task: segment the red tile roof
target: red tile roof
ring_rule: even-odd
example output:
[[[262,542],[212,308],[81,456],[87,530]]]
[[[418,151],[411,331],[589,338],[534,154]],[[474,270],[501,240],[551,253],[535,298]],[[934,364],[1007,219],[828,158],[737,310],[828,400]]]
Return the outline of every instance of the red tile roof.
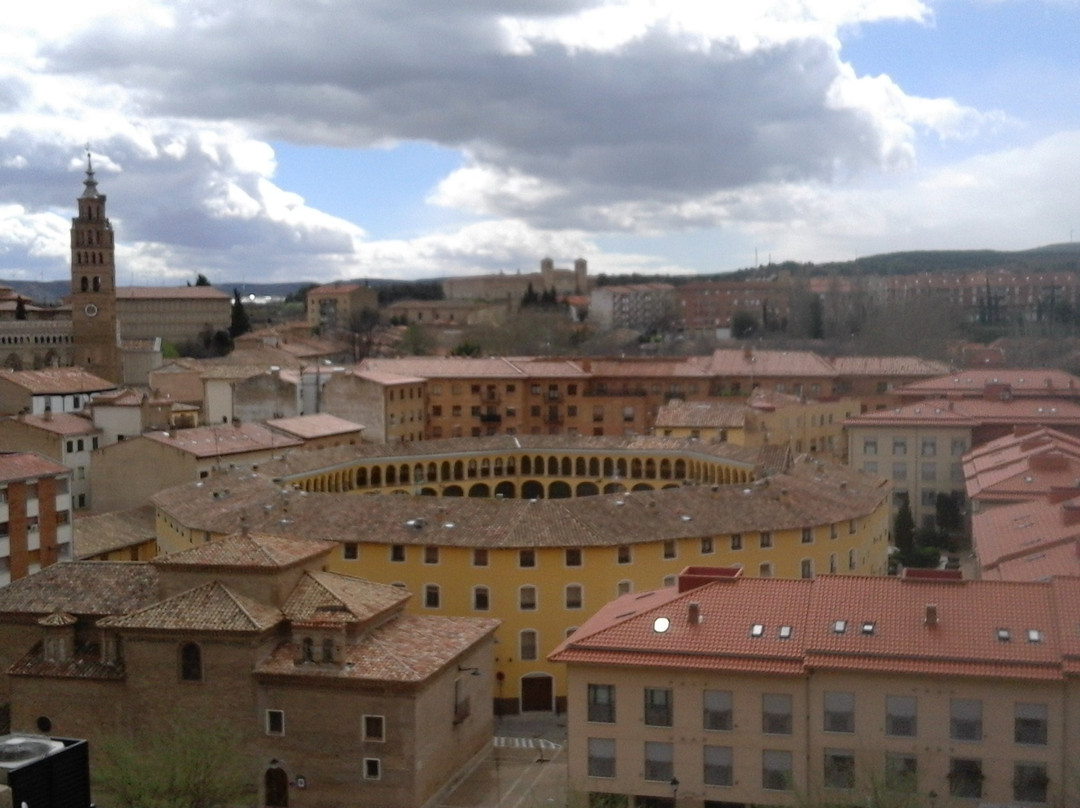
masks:
[[[911,383],[894,391],[903,396],[937,397],[956,396],[983,396],[987,388],[1008,388],[1012,396],[1061,397],[1080,398],[1080,378],[1063,371],[1051,369],[1019,369],[995,368],[991,369],[966,369],[955,373]]]
[[[186,286],[174,287],[152,286],[125,286],[116,288],[116,300],[153,299],[179,299],[230,300],[232,295],[211,286]]]
[[[266,425],[300,440],[308,440],[360,432],[364,426],[327,413],[280,418],[266,421]]]
[[[240,533],[206,543],[190,549],[157,557],[151,563],[164,567],[194,567],[220,569],[247,570],[262,568],[285,568],[324,556],[335,546],[329,542],[292,539],[261,533]]]
[[[49,368],[40,370],[0,370],[0,379],[22,388],[34,395],[57,395],[96,392],[115,389],[117,385],[94,375],[80,368]]]
[[[0,588],[0,614],[30,614],[45,615],[60,610],[76,615],[113,615],[142,608],[157,600],[158,572],[151,565],[136,562],[70,561],[51,565],[34,574],[16,580]]]
[[[19,480],[70,474],[70,469],[34,452],[0,452],[0,482],[7,482]]]
[[[99,620],[97,625],[103,628],[172,631],[191,631],[261,633],[275,626],[285,618],[280,610],[234,592],[220,582],[214,581],[179,594],[136,611]]]
[[[260,424],[238,423],[199,427],[163,432],[146,432],[142,437],[200,458],[204,458],[258,451],[282,449],[301,446],[301,442],[275,432]]]
[[[35,428],[61,436],[72,435],[87,435],[101,432],[89,418],[79,414],[69,413],[54,413],[47,416],[26,414],[12,417],[13,419]]]
[[[836,369],[820,356],[808,351],[791,351],[728,349],[717,349],[711,356],[708,367],[710,375],[743,377],[747,376],[764,377],[778,376],[789,377],[813,377],[832,378],[838,375]]]
[[[746,416],[746,407],[741,404],[724,403],[715,401],[691,402],[672,400],[660,407],[656,415],[655,428],[675,427],[686,428],[743,428]]]
[[[928,400],[891,409],[866,413],[844,421],[847,426],[873,426],[938,425],[973,426],[988,424],[1030,425],[1064,425],[1080,423],[1080,403],[1055,399],[1028,399],[990,400],[973,398],[944,401]]]
[[[1061,679],[1070,654],[1080,649],[1075,633],[1076,617],[1080,615],[1080,588],[1069,582],[1025,583],[986,581],[948,581],[825,575],[811,581],[729,577],[677,595],[673,589],[622,597],[601,609],[548,657],[557,662],[620,665],[645,664],[675,668],[807,674],[815,669],[888,672],[902,670],[946,676],[971,676],[1018,679]],[[658,630],[657,617],[669,620],[665,630]],[[699,621],[692,621],[695,603]],[[781,628],[791,629],[783,638]]]

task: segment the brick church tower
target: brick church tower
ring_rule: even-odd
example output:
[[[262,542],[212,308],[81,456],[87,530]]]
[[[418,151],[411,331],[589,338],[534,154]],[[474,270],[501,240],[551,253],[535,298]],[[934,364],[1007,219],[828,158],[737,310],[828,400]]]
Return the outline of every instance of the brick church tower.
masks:
[[[71,220],[71,260],[73,344],[73,364],[109,381],[122,383],[121,353],[119,343],[115,280],[114,234],[106,213],[106,196],[98,192],[89,153],[84,189],[78,200],[78,217]]]

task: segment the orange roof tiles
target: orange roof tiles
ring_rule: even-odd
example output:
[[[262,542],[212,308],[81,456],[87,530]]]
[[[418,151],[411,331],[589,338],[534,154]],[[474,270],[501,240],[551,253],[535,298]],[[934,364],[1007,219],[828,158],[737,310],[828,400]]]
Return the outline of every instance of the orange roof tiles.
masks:
[[[656,428],[673,427],[698,428],[740,428],[744,426],[746,415],[746,409],[743,405],[711,401],[697,402],[687,402],[679,400],[673,400],[659,407],[654,424]]]
[[[42,477],[70,474],[70,469],[39,454],[31,452],[0,452],[0,482],[7,482]]]
[[[328,623],[366,623],[397,608],[410,598],[410,594],[401,588],[328,572],[307,572],[289,596],[283,610],[290,622],[307,624]]]
[[[167,432],[146,432],[142,437],[174,448],[185,453],[202,458],[256,451],[302,446],[300,441],[284,436],[258,424],[238,423],[184,429]]]
[[[0,379],[22,388],[35,395],[55,395],[96,392],[115,389],[117,385],[79,368],[50,368],[39,370],[0,370]]]
[[[797,377],[835,377],[837,373],[834,367],[817,354],[807,351],[748,350],[738,349],[717,349],[711,356],[708,367],[709,373],[722,376],[752,376],[763,377],[774,376]]]
[[[1063,396],[1076,398],[1080,396],[1080,379],[1066,372],[1052,369],[1019,369],[996,368],[992,369],[966,369],[955,373],[910,383],[895,391],[902,396],[942,397],[962,395],[967,396],[982,396],[987,388],[1008,388],[1013,396],[1021,395],[1043,397]]]
[[[364,426],[327,413],[314,414],[291,417],[278,418],[266,421],[266,425],[300,440],[308,440],[360,432]]]
[[[623,597],[605,606],[549,655],[553,661],[619,665],[649,665],[710,670],[722,663],[725,671],[768,671],[805,675],[816,669],[893,672],[898,670],[945,675],[1027,679],[1060,679],[1064,674],[1065,654],[1080,651],[1080,643],[1073,638],[1076,617],[1080,617],[1080,587],[1056,581],[1052,584],[975,581],[908,580],[892,577],[821,576],[812,580],[726,578],[676,595],[674,588],[660,590],[650,606],[648,593]],[[931,607],[936,618],[927,619]]]
[[[838,374],[847,375],[912,376],[940,376],[948,373],[950,369],[946,363],[914,357],[896,356],[838,356],[828,360]]]
[[[47,614],[60,610],[76,615],[109,615],[140,609],[157,600],[158,572],[151,565],[132,562],[87,561],[69,561],[51,565],[34,574],[16,580],[0,588],[0,614],[14,613]]]
[[[69,413],[54,413],[47,416],[26,414],[12,417],[13,419],[32,427],[58,435],[87,435],[101,432],[90,419],[79,414]]]
[[[227,300],[231,298],[229,294],[210,286],[191,286],[169,287],[147,286],[125,286],[116,288],[116,300],[153,299],[194,299]]]
[[[103,628],[175,631],[214,631],[260,633],[276,626],[285,617],[279,610],[237,593],[219,582],[214,581],[129,613],[101,619],[97,625]]]
[[[234,569],[272,568],[288,567],[326,555],[334,546],[328,542],[291,539],[260,533],[241,533],[203,544],[193,548],[155,558],[151,563],[164,567],[204,567]]]

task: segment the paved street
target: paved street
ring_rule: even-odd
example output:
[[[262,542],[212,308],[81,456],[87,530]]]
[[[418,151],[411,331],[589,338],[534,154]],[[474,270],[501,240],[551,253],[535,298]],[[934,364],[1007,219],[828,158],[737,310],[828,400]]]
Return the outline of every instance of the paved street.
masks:
[[[493,745],[485,759],[442,800],[440,808],[562,808],[566,807],[566,757],[564,716],[544,715],[507,716],[498,721]]]

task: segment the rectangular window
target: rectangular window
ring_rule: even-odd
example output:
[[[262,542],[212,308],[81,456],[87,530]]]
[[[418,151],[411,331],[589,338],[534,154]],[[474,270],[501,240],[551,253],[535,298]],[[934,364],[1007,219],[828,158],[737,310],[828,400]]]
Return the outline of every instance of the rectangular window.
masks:
[[[732,534],[730,542],[731,542],[731,550],[741,550],[743,547],[742,535],[738,533]]]
[[[885,787],[890,790],[901,791],[909,793],[914,793],[917,786],[917,758],[913,755],[902,753],[887,753],[885,759]]]
[[[1028,762],[1024,763],[1017,762],[1014,767],[1013,787],[1014,799],[1019,802],[1034,803],[1047,803],[1047,794],[1048,778],[1045,764]]]
[[[587,721],[598,723],[615,723],[615,685],[589,684],[587,688]]]
[[[847,692],[825,692],[824,697],[824,731],[829,732],[851,733],[855,732],[854,709],[854,694]]]
[[[813,533],[812,528],[808,527],[803,527],[801,533],[801,543],[808,544],[813,542]]]
[[[824,753],[824,784],[826,788],[843,789],[853,789],[855,785],[855,759],[853,750],[826,749]]]
[[[767,531],[760,532],[759,540],[761,548],[772,548],[772,539],[771,532]]]
[[[920,479],[924,482],[932,482],[936,481],[937,475],[936,476],[937,468],[936,463],[932,462],[923,462],[920,467]]]
[[[863,444],[863,455],[877,455],[877,439],[864,439]]]
[[[581,585],[574,584],[566,585],[565,594],[565,607],[568,609],[581,609],[583,606],[583,590]]]
[[[963,438],[953,438],[951,441],[951,456],[960,456],[964,454],[966,450],[966,440]]]
[[[425,546],[424,551],[424,563],[430,565],[439,564],[439,548],[436,546]]]
[[[921,456],[926,457],[931,457],[936,456],[936,438],[924,438],[921,443]]]
[[[532,585],[519,587],[519,609],[531,611],[536,609],[537,603],[536,588]]]
[[[537,659],[538,647],[537,631],[531,630],[523,630],[520,634],[519,653],[521,661],[533,661]]]
[[[777,734],[788,735],[792,734],[792,697],[787,694],[771,694],[767,693],[762,695],[762,732],[766,734]]]
[[[404,545],[396,544],[392,544],[390,548],[390,558],[391,562],[404,562],[406,559],[406,549]]]
[[[664,688],[644,688],[644,723],[648,726],[672,726],[672,690]]]
[[[478,586],[473,589],[473,609],[479,611],[487,611],[490,607],[490,594],[488,588],[483,586]]]
[[[617,547],[617,564],[630,564],[632,556],[630,547],[626,545],[621,545]]]
[[[733,727],[733,695],[731,691],[711,690],[705,690],[703,701],[703,726],[705,730],[730,731]]]
[[[380,715],[364,715],[362,720],[363,734],[364,740],[381,742],[385,740],[385,724],[384,717]]]
[[[645,754],[644,779],[648,781],[657,781],[669,784],[674,776],[673,757],[673,744],[665,742],[647,742],[645,744]]]
[[[531,549],[523,549],[519,551],[519,566],[523,568],[532,568],[536,566],[536,559],[535,550]]]
[[[1034,703],[1015,703],[1014,739],[1017,744],[1038,745],[1047,745],[1048,710],[1046,704]]]
[[[616,772],[615,759],[615,740],[607,738],[589,738],[587,742],[587,752],[588,756],[587,765],[588,777],[603,777],[610,778],[614,777]]]
[[[878,472],[878,465],[877,461],[864,461],[862,470],[868,474],[876,475]]]
[[[663,559],[672,559],[676,557],[676,544],[674,540],[664,540],[663,545]]]
[[[732,747],[724,746],[713,746],[705,745],[704,750],[704,764],[703,777],[705,785],[720,786],[733,786],[733,752]]]
[[[428,608],[439,608],[440,604],[440,590],[438,585],[432,584],[427,584],[424,589],[424,605]]]
[[[266,733],[270,735],[284,735],[284,714],[283,710],[269,709],[266,712]]]
[[[898,438],[893,438],[893,447],[892,452],[894,455],[901,456],[906,455],[907,449],[907,443],[906,439]]]
[[[343,545],[343,558],[346,560],[356,560],[358,557],[358,543],[354,542],[345,542]]]
[[[894,462],[892,465],[892,480],[907,480],[907,462]]]
[[[381,763],[380,759],[374,758],[364,758],[364,779],[375,780],[381,779]]]
[[[703,537],[701,540],[701,554],[712,554],[714,551],[714,546],[712,537]]]
[[[793,752],[782,750],[763,750],[762,757],[762,788],[770,790],[790,790],[793,786]]]
[[[917,702],[915,696],[894,696],[886,695],[886,710],[885,733],[890,736],[905,737],[915,737],[917,733]]]
[[[982,700],[950,699],[950,737],[954,740],[961,740],[978,741],[982,739]]]
[[[472,562],[474,566],[483,567],[488,566],[488,550],[485,548],[474,548],[472,555]]]
[[[580,548],[566,548],[565,553],[565,563],[567,567],[578,567],[582,566],[582,553]]]
[[[981,765],[982,760],[951,758],[948,776],[950,795],[961,798],[978,799],[982,797],[982,785],[984,778]]]

